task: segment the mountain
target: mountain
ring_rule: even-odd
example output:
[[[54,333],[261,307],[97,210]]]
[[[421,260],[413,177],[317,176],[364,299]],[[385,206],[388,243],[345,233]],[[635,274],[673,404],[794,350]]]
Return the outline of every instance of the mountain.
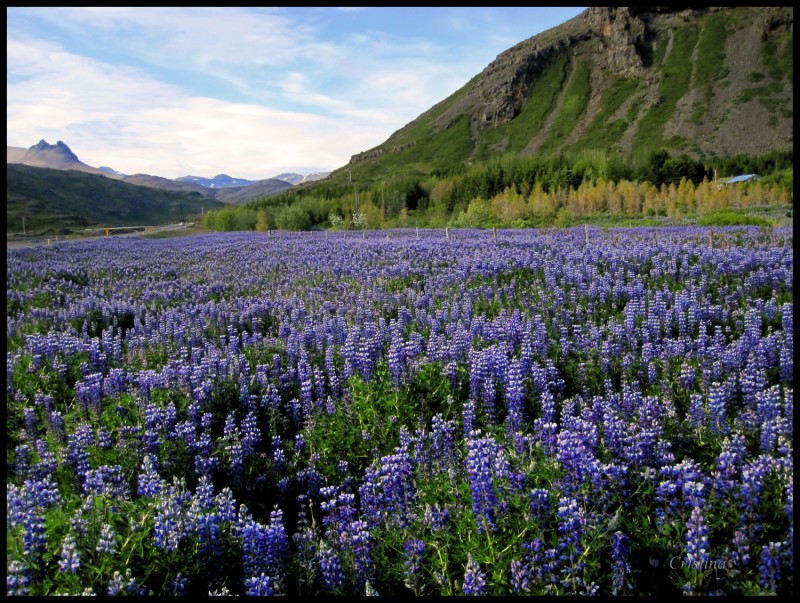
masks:
[[[132,184],[97,174],[84,173],[80,171],[46,168],[10,163],[7,167],[7,232],[22,232],[23,216],[28,233],[65,234],[70,231],[92,226],[142,226],[181,221],[211,209],[219,209],[224,206],[222,202],[205,197],[195,192],[161,190]]]
[[[121,179],[127,183],[150,188],[163,190],[178,191],[188,193],[194,193],[206,198],[213,199],[216,197],[216,191],[195,183],[176,180],[145,174],[137,174],[133,175],[125,176]]]
[[[293,185],[320,180],[326,178],[331,172],[318,172],[306,175],[294,173],[283,173],[273,177],[274,179],[281,180],[288,182]]]
[[[83,163],[78,158],[64,142],[58,140],[55,145],[51,145],[43,139],[36,144],[27,149],[16,147],[7,146],[7,163],[21,164],[30,166],[64,170],[73,170],[116,178],[122,177],[117,173],[110,173]]]
[[[190,176],[180,177],[176,179],[177,181],[192,182],[208,188],[244,187],[254,183],[254,181],[238,178],[233,178],[225,174],[220,174],[211,179],[194,176]]]
[[[65,143],[58,141],[55,146],[48,144],[44,139],[28,149],[17,147],[7,146],[7,164],[20,164],[32,167],[79,171],[103,176],[134,185],[160,190],[197,194],[206,199],[217,199],[227,203],[244,204],[254,199],[280,193],[291,187],[292,183],[276,179],[268,179],[257,181],[231,177],[225,174],[220,174],[211,179],[201,177],[189,176],[172,179],[145,174],[127,175],[108,167],[95,168],[81,162]],[[306,177],[297,174],[301,182],[316,177],[316,173]],[[28,177],[34,177],[32,172]]]
[[[245,187],[229,187],[216,190],[216,199],[229,204],[243,205],[255,199],[266,197],[278,194],[290,189],[293,185],[289,182],[275,178],[257,181]]]
[[[595,154],[639,160],[657,151],[699,159],[738,155],[754,155],[793,148],[793,7],[592,7],[566,22],[521,42],[502,53],[458,91],[430,108],[378,146],[352,156],[348,164],[332,172],[329,181],[371,184],[396,176],[424,176],[507,155],[520,157],[562,155],[576,159]]]
[[[106,174],[109,174],[113,176],[125,177],[127,175],[123,173],[106,166],[101,166],[97,169]]]

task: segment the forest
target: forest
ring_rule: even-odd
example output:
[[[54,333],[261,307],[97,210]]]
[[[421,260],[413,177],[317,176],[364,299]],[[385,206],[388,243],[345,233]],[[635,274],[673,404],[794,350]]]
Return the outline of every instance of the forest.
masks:
[[[231,206],[205,214],[203,224],[212,231],[252,230],[373,229],[408,227],[462,227],[483,228],[566,227],[579,222],[628,224],[634,219],[640,225],[695,223],[700,225],[769,224],[764,218],[741,213],[748,208],[777,208],[786,217],[791,217],[793,181],[793,151],[774,152],[754,157],[740,155],[703,162],[684,155],[672,157],[667,151],[658,151],[637,162],[608,157],[604,152],[586,153],[578,157],[523,158],[506,156],[472,166],[436,172],[427,177],[396,177],[377,183],[348,182],[343,184],[321,181],[248,203],[244,206]],[[742,185],[725,185],[725,178],[743,174],[757,174],[761,179]]]

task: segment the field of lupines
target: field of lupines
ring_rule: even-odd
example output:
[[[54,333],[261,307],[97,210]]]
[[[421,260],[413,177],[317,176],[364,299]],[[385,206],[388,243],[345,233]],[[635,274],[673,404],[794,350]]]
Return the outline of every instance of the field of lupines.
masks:
[[[7,252],[7,594],[303,595],[712,594],[793,594],[793,229],[651,229],[523,231],[451,231],[347,233],[228,233],[158,240],[112,238]]]

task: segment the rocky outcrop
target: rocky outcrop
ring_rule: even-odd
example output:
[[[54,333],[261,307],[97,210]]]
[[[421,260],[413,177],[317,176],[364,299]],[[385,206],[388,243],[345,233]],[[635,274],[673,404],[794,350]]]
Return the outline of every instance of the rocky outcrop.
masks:
[[[385,147],[378,147],[352,156],[349,163],[351,164],[372,161],[376,161],[385,153],[398,153],[414,146],[416,141],[409,141],[407,143]]]
[[[583,15],[594,35],[598,40],[599,57],[611,73],[625,77],[636,77],[644,75],[645,67],[638,49],[644,42],[648,31],[644,21],[627,7],[590,7]]]

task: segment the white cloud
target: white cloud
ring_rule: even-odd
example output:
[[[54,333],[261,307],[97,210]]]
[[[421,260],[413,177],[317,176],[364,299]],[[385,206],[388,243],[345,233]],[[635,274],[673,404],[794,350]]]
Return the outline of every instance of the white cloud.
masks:
[[[374,145],[385,135],[382,124],[371,123],[366,115],[355,121],[277,110],[257,105],[194,97],[179,88],[153,80],[138,70],[117,68],[70,54],[52,43],[8,41],[9,73],[13,73],[16,80],[7,85],[8,145],[27,147],[45,137],[50,143],[63,139],[83,162],[93,166],[106,165],[127,173],[146,173],[173,178],[186,175],[185,170],[191,169],[193,175],[208,176],[223,172],[239,177],[258,179],[303,166],[315,169],[331,169],[344,165],[352,154]]]
[[[188,175],[210,176],[222,172],[255,180],[303,166],[317,170],[344,166],[351,155],[379,145],[398,129],[461,87],[495,57],[486,55],[486,36],[509,36],[508,22],[492,21],[491,9],[456,9],[450,27],[460,31],[454,40],[446,38],[447,30],[397,31],[387,15],[408,20],[408,13],[383,13],[362,7],[318,8],[141,8],[15,7],[7,11],[7,144],[28,147],[41,139],[65,141],[86,164],[109,166],[127,173],[141,172],[170,177]],[[420,22],[421,29],[443,12],[432,8]],[[329,20],[336,13],[343,21]]]

